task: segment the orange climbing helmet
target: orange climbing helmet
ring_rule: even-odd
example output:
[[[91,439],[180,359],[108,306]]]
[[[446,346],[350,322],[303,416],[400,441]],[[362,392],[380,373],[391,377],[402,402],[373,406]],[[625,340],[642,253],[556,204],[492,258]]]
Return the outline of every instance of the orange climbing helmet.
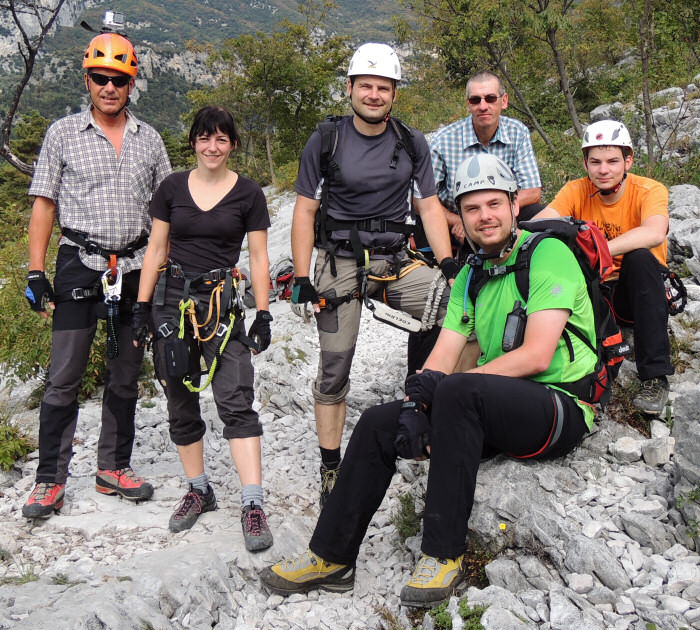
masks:
[[[82,66],[87,69],[92,68],[109,68],[126,74],[132,77],[137,76],[138,62],[133,45],[124,37],[115,33],[102,33],[92,39],[85,52]]]

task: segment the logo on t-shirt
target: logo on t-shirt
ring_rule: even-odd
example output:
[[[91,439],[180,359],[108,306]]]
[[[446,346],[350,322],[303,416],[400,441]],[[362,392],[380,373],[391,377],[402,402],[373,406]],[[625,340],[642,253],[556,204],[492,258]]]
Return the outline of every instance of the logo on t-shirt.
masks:
[[[557,296],[561,294],[562,294],[563,290],[562,286],[560,284],[556,284],[551,287],[550,291],[551,295]]]

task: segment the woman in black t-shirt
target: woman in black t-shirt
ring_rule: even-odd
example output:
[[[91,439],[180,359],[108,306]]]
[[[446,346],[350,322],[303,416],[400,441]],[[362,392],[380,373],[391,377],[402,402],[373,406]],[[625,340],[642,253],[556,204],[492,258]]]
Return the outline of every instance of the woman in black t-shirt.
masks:
[[[201,329],[200,339],[196,340],[189,317],[181,313],[180,302],[192,297],[197,305],[197,322],[203,323],[220,277],[237,264],[244,236],[248,237],[251,277],[257,312],[248,336],[259,344],[260,352],[270,344],[269,283],[269,263],[267,251],[267,232],[270,222],[265,197],[256,183],[227,168],[227,159],[240,141],[235,123],[228,110],[210,105],[197,112],[189,136],[189,142],[197,157],[197,167],[190,171],[174,173],[163,181],[149,207],[154,224],[142,268],[137,307],[134,318],[134,343],[144,343],[153,299],[152,318],[155,329],[154,362],[156,373],[167,395],[171,439],[176,446],[190,487],[171,517],[169,527],[175,533],[192,527],[201,513],[216,509],[216,500],[204,467],[203,438],[206,428],[200,412],[198,388],[185,386],[183,372],[198,384],[202,355],[210,371],[214,360],[218,363],[211,384],[219,415],[224,424],[223,436],[228,439],[233,460],[241,482],[242,524],[246,548],[254,552],[272,545],[272,537],[262,508],[263,500],[260,439],[262,427],[253,408],[253,371],[249,347],[241,342],[245,335],[241,312],[222,303],[219,316]],[[167,268],[159,280],[164,261]]]

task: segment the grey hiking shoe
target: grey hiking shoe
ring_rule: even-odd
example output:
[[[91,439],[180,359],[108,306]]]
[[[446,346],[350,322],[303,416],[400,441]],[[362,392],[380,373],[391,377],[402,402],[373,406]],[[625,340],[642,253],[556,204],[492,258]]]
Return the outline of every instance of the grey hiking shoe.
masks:
[[[261,581],[271,591],[285,596],[320,588],[330,591],[341,592],[350,590],[354,587],[355,569],[354,565],[343,565],[325,561],[308,549],[306,552],[300,555],[277,563],[264,569],[260,574]]]
[[[669,395],[669,387],[667,377],[661,376],[642,381],[640,390],[633,401],[633,406],[639,411],[645,414],[652,415],[660,415],[665,410]]]
[[[209,484],[207,487],[207,492],[203,493],[198,489],[190,485],[190,489],[184,496],[179,503],[169,521],[169,529],[174,532],[180,532],[190,528],[196,523],[201,513],[212,511],[217,508],[217,504],[213,489]]]
[[[246,549],[249,551],[260,551],[269,548],[273,543],[273,537],[266,520],[265,514],[262,508],[251,502],[250,506],[244,507],[242,511],[241,522]]]
[[[328,468],[323,464],[321,464],[320,471],[321,478],[320,501],[320,507],[323,508],[325,502],[333,489],[336,482],[339,469],[339,465],[335,468]]]

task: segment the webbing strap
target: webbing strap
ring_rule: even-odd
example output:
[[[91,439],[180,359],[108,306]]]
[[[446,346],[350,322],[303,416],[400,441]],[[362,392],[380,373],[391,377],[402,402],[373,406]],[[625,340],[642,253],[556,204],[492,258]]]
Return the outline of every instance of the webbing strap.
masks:
[[[217,349],[211,365],[207,373],[207,378],[204,384],[198,387],[193,385],[191,378],[187,376],[183,378],[183,383],[188,390],[193,393],[198,393],[207,388],[212,381],[216,371],[219,366],[219,360],[230,338],[234,326],[235,316],[234,311],[231,311],[229,325],[223,338]],[[184,310],[183,312],[183,322],[184,320]],[[181,331],[183,328],[181,324]]]

